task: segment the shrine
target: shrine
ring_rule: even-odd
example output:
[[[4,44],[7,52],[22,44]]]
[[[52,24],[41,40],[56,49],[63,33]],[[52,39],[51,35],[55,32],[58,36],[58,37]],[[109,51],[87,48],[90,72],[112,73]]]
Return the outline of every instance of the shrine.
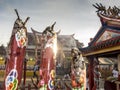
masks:
[[[91,40],[87,47],[83,48],[81,48],[82,53],[85,58],[86,56],[89,62],[88,70],[89,80],[89,90],[99,90],[99,60],[97,60],[101,57],[108,58],[113,58],[117,61],[117,65],[114,65],[115,68],[116,66],[120,75],[120,18],[119,13],[120,15],[120,9],[116,7],[116,6],[107,8],[101,4],[95,4],[94,7],[97,8],[97,11],[96,11],[99,18],[100,18],[101,26],[99,30],[93,39],[91,39]],[[104,90],[120,90],[119,85],[120,81],[118,76],[114,81],[106,79],[105,80],[104,86]]]

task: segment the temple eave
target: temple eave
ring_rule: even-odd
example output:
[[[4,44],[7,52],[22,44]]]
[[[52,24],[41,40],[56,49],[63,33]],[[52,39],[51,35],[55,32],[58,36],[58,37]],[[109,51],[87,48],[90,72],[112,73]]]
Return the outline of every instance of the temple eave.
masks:
[[[99,54],[105,53],[113,51],[117,51],[120,50],[120,46],[119,45],[117,46],[111,47],[98,50],[94,51],[95,52],[91,51],[89,52],[85,52],[84,51],[83,56],[89,56]]]

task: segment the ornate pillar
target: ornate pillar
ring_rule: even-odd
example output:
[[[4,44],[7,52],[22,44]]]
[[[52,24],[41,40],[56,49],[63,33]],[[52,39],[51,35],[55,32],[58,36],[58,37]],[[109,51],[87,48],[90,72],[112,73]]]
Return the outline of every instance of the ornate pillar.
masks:
[[[94,81],[93,68],[94,70],[93,65],[93,57],[87,57],[87,58],[89,62],[88,69],[87,73],[89,77],[88,76],[89,84],[89,90],[93,90],[92,89],[94,85]]]
[[[99,89],[99,81],[100,73],[98,69],[100,68],[98,67],[99,63],[98,58],[94,57],[94,58],[93,62],[94,60],[93,64],[93,68],[94,80],[94,85],[93,90]]]

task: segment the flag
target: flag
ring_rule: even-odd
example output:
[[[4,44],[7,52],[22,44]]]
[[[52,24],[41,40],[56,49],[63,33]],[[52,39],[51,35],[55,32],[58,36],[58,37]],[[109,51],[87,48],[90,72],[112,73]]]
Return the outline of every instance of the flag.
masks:
[[[19,84],[20,84],[22,76],[23,64],[25,57],[25,53],[27,41],[27,30],[25,26],[26,23],[29,18],[26,19],[24,23],[19,17],[17,10],[15,10],[17,14],[18,18],[16,20],[14,24],[13,29],[10,40],[8,47],[9,49],[9,58],[6,65],[5,76],[5,90],[15,90],[17,89]]]
[[[44,39],[42,43],[44,46],[42,50],[42,58],[40,66],[40,80],[39,85],[41,82],[45,82],[40,85],[38,86],[40,86],[40,90],[44,87],[45,90],[54,90],[55,81],[54,83],[55,75],[55,61],[56,57],[57,43],[57,35],[53,30],[53,25],[54,25],[53,23],[52,27],[48,27],[43,31],[42,35],[43,39]]]

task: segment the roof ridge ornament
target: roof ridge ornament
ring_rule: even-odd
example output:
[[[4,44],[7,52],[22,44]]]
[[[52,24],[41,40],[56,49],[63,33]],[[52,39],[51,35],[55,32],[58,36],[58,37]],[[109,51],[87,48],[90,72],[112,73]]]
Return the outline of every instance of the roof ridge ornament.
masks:
[[[116,6],[111,7],[110,5],[108,8],[107,8],[100,3],[100,4],[97,3],[92,5],[98,10],[96,12],[99,14],[101,14],[107,17],[112,18],[120,19],[120,9]]]

